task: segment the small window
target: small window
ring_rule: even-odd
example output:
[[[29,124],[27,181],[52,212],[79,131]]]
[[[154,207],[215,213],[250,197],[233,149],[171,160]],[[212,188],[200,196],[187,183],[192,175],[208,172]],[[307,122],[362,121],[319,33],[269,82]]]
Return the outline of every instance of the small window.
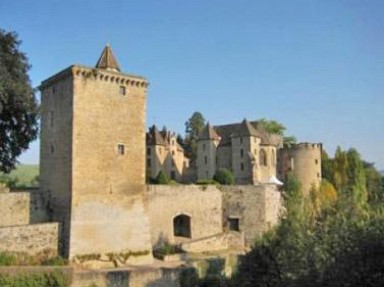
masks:
[[[147,160],[147,167],[151,167],[151,160],[149,157]]]
[[[241,166],[241,171],[244,171],[244,163],[241,163],[241,165],[240,168]]]
[[[207,161],[207,156],[205,156],[204,159],[205,164],[207,164],[208,160]]]
[[[120,95],[126,95],[126,87],[125,86],[121,86],[120,85],[119,90]]]
[[[175,155],[175,151],[174,151],[171,152],[173,157]]]
[[[228,218],[228,226],[229,230],[234,231],[240,231],[239,224],[239,218]]]
[[[320,174],[318,173],[317,172],[317,177],[320,178]]]
[[[243,138],[240,138],[240,144],[244,143],[243,142]]]
[[[151,148],[147,148],[147,155],[151,155]]]
[[[318,159],[315,159],[315,163],[317,166],[318,162]]]
[[[54,152],[54,148],[53,144],[50,145],[51,153],[52,155]]]
[[[118,144],[117,149],[118,155],[124,155],[125,153],[125,148],[124,144]]]
[[[243,158],[244,154],[243,148],[242,150],[241,148],[240,153],[241,158]]]
[[[203,150],[207,149],[206,148],[206,145],[204,143],[203,145]]]

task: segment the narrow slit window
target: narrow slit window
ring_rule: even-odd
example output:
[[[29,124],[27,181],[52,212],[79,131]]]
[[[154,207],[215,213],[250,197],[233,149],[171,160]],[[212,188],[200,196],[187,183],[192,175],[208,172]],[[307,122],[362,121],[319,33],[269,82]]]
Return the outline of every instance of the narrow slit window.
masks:
[[[126,95],[126,87],[125,86],[121,86],[120,85],[119,90],[120,95],[124,95],[122,96]]]
[[[118,155],[124,155],[125,153],[125,148],[124,144],[118,144],[117,149]]]

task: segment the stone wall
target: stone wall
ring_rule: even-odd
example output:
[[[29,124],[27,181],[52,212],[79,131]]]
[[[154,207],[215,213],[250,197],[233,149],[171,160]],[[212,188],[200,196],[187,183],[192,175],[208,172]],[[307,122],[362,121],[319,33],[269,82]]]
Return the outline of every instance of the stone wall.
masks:
[[[222,199],[221,192],[214,186],[180,185],[148,185],[148,203],[151,226],[151,235],[152,245],[156,246],[164,241],[171,243],[177,243],[174,234],[173,221],[176,216],[183,214],[191,217],[191,240],[205,237],[217,234],[222,232]]]
[[[44,198],[42,193],[37,190],[36,191],[26,192],[16,192],[0,193],[0,227],[9,226],[25,225],[33,223],[38,223],[42,222],[47,221],[48,218],[46,201]]]
[[[255,239],[266,231],[270,227],[277,223],[281,210],[280,192],[277,189],[275,185],[265,185],[267,184],[254,186],[250,185],[240,186],[222,186],[223,196],[223,217],[224,229],[230,229],[229,219],[237,220],[238,222],[239,231],[243,233],[245,237],[245,243],[248,245],[252,245]]]
[[[90,286],[93,284],[99,287],[108,287],[112,286],[131,287],[180,287],[179,279],[180,269],[178,268],[145,268],[147,269],[135,270],[93,271],[74,272],[73,282],[70,287],[79,287]]]
[[[207,251],[215,251],[231,249],[233,248],[242,249],[244,248],[244,234],[237,232],[227,232],[224,233],[197,240],[188,242],[182,244],[181,247],[183,251],[195,253]]]
[[[33,255],[47,249],[51,250],[57,253],[58,247],[58,235],[59,227],[58,223],[47,223],[43,224],[23,225],[18,226],[4,227],[0,227],[0,250],[6,250],[16,252],[26,252],[29,254]]]

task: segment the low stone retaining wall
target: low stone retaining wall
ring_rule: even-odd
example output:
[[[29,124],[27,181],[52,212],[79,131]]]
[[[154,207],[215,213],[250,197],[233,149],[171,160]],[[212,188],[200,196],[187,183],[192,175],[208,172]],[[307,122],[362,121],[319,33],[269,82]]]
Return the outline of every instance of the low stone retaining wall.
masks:
[[[0,227],[0,250],[4,251],[21,252],[25,252],[31,255],[34,255],[44,250],[50,249],[53,253],[57,253],[58,247],[58,243],[59,223],[45,223],[43,224],[24,225],[18,226],[4,227]]]

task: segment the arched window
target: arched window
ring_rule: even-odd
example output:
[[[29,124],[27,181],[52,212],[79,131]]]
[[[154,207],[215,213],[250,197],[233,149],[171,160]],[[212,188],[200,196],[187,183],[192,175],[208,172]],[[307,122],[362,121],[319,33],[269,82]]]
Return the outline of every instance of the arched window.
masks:
[[[187,215],[182,214],[175,217],[174,216],[173,222],[174,236],[182,237],[186,237],[191,238],[191,217]]]
[[[267,155],[264,149],[261,149],[259,153],[259,161],[261,166],[267,166]]]

